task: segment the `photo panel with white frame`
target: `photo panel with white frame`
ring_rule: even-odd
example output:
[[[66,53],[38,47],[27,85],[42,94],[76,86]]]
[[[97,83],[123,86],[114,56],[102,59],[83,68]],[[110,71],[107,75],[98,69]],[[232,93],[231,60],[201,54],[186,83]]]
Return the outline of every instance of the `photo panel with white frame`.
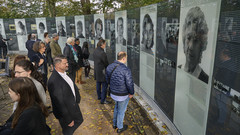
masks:
[[[76,35],[75,33],[76,37],[77,38],[80,40],[80,44],[81,48],[83,44],[86,40],[85,29],[85,20],[83,15],[81,16],[74,16],[75,20],[75,27]]]
[[[178,47],[177,68],[176,83],[174,111],[174,119],[173,121],[182,134],[189,135],[195,134],[200,135],[205,134],[210,95],[211,83],[213,66],[215,53],[216,41],[216,37],[217,33],[219,16],[220,6],[221,1],[215,0],[211,0],[207,1],[203,0],[193,2],[189,0],[182,0],[180,17],[179,38]]]
[[[127,11],[125,10],[123,11],[121,11],[115,12],[115,29],[116,45],[116,56],[117,58],[117,53],[121,51],[123,51],[127,52]]]
[[[22,51],[27,51],[26,46],[25,48],[25,44],[27,40],[27,33],[25,19],[14,19],[16,28],[16,32],[18,41],[19,50]]]
[[[65,17],[56,17],[56,26],[57,32],[59,36],[58,44],[60,45],[62,51],[63,53],[63,50],[66,44],[67,39],[66,34],[66,24]]]
[[[44,33],[47,32],[47,27],[46,18],[36,18],[37,32],[38,37],[40,40],[44,40]]]
[[[153,99],[154,99],[155,79],[155,55],[156,41],[157,13],[157,3],[153,5],[145,6],[140,9],[140,87]]]

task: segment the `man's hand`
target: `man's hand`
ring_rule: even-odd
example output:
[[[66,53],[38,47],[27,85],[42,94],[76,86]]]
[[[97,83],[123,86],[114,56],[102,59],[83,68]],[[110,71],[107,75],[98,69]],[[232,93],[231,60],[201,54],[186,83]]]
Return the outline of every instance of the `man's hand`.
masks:
[[[130,95],[129,93],[129,98],[132,98],[133,96],[134,95]]]
[[[73,121],[67,126],[72,127],[74,126],[74,121]]]

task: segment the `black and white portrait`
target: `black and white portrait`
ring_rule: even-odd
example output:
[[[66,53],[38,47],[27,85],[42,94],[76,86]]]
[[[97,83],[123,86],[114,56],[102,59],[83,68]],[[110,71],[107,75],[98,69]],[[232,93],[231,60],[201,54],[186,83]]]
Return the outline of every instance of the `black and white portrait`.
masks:
[[[95,35],[96,40],[98,40],[102,38],[103,28],[103,23],[101,19],[99,17],[95,22],[95,27],[96,37]]]
[[[202,57],[204,57],[204,51],[206,50],[208,43],[208,29],[209,31],[208,25],[206,21],[205,15],[200,7],[196,6],[188,10],[183,26],[181,35],[182,37],[183,49],[185,56],[186,61],[184,65],[180,65],[179,67],[182,68],[188,73],[196,77],[202,81],[206,83],[208,83],[208,79],[209,77],[201,67],[199,64],[201,63]]]
[[[82,21],[78,20],[80,21],[77,21],[77,38],[85,38],[83,34],[83,25]]]
[[[61,36],[66,36],[65,26],[63,25],[63,21],[58,21],[57,24],[58,35]]]
[[[139,45],[140,41],[139,43],[139,35],[140,37],[139,33],[139,29],[138,31],[139,27],[139,23],[138,21],[138,25],[136,19],[131,19],[130,22],[130,24],[127,24],[130,26],[129,31],[130,32],[128,36],[128,45],[131,45],[135,47],[138,45]]]
[[[25,19],[14,19],[16,28],[17,39],[18,41],[19,50],[21,51],[25,51],[27,50],[25,46],[25,42],[27,41],[27,34],[26,23]]]
[[[126,40],[123,35],[124,31],[124,19],[121,17],[120,16],[117,20],[117,34],[116,43],[119,44],[126,46]]]
[[[45,26],[43,22],[40,22],[38,28],[39,26],[39,30],[41,34],[44,34],[45,30]]]
[[[106,20],[106,39],[110,39],[111,37],[111,20]]]
[[[26,28],[22,21],[18,21],[17,24],[17,34],[20,35],[26,35]]]
[[[152,20],[150,16],[148,15],[150,14],[146,14],[143,19],[142,24],[142,31],[141,35],[142,33],[141,46],[141,50],[145,52],[153,55],[153,53],[152,49],[154,45],[154,25]]]

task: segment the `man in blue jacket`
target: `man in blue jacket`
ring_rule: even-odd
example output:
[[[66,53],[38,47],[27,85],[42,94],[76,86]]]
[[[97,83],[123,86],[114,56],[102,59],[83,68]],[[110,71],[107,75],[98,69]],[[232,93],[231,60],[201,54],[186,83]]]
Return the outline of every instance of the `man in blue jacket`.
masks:
[[[107,67],[106,72],[106,79],[107,81],[110,85],[111,94],[110,94],[112,98],[115,102],[114,114],[113,123],[113,127],[114,129],[118,128],[117,133],[120,133],[126,130],[128,127],[127,125],[123,125],[123,122],[126,109],[130,98],[132,98],[134,93],[134,84],[132,78],[131,72],[130,70],[125,64],[127,61],[127,56],[126,52],[119,52],[117,56],[117,60],[113,61],[115,62],[111,64]]]

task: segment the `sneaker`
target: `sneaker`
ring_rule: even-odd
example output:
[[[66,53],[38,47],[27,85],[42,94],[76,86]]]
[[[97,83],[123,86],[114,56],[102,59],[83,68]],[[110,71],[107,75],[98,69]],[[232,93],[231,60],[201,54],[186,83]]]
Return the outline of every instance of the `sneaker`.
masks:
[[[103,103],[102,101],[101,104],[111,104],[113,102],[109,101],[106,101],[106,99]]]
[[[120,133],[126,130],[127,130],[128,126],[129,125],[124,125],[122,129],[118,129],[117,132],[118,133]]]

